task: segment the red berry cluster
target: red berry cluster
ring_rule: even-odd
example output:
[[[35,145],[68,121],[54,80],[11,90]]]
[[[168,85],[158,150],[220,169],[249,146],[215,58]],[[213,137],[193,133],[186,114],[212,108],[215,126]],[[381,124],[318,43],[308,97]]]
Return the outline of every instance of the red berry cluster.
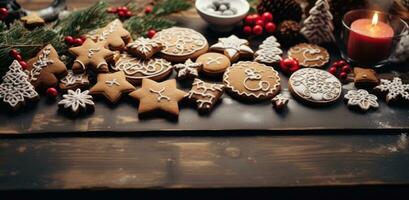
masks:
[[[339,60],[339,61],[334,62],[328,70],[328,72],[332,74],[342,80],[346,80],[348,73],[352,72],[351,71],[350,65],[343,60]]]
[[[261,35],[265,32],[264,31],[268,33],[272,33],[276,30],[276,26],[273,22],[273,17],[272,13],[268,12],[264,12],[261,16],[258,14],[247,15],[244,20],[244,24],[243,31],[244,33],[249,35],[252,34],[257,35]]]
[[[4,20],[8,15],[9,14],[8,9],[3,7],[4,8],[0,8],[0,20]]]
[[[71,36],[66,36],[64,39],[65,43],[70,46],[81,46],[85,41],[87,39],[86,36],[80,36],[79,38],[75,38]]]
[[[119,16],[117,17],[124,18],[129,18],[133,16],[132,10],[131,12],[126,6],[121,6],[119,7],[111,7],[107,9],[107,12],[112,14],[116,14]]]
[[[290,57],[283,59],[281,59],[280,64],[280,68],[282,72],[288,75],[290,75],[301,68],[300,67],[298,60],[294,58]]]
[[[12,49],[9,53],[9,55],[13,58],[18,61],[24,71],[25,70],[28,68],[28,65],[26,61],[24,61],[22,57],[20,52],[18,50],[14,49]]]
[[[147,33],[147,37],[149,38],[153,38],[156,34],[156,30],[152,29],[150,29]]]

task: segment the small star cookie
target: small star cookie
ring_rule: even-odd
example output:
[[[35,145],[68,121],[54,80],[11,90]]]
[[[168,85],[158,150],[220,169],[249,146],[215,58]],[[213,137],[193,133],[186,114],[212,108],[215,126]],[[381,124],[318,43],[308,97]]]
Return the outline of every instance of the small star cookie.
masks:
[[[174,79],[169,80],[159,83],[149,79],[143,79],[141,88],[129,94],[133,98],[137,99],[140,101],[138,109],[138,113],[141,114],[148,113],[157,110],[161,110],[171,114],[175,116],[179,116],[179,109],[178,102],[182,100],[185,96],[186,92],[178,89],[176,85],[176,80]]]
[[[161,51],[163,47],[161,43],[155,40],[150,39],[141,37],[127,45],[127,50],[129,54],[133,55],[145,60],[150,58],[155,54]]]
[[[22,17],[21,16],[21,20],[26,27],[31,28],[37,27],[45,25],[45,20],[38,15],[39,14],[33,13],[32,14]]]
[[[174,66],[177,72],[177,76],[176,76],[178,80],[183,80],[197,78],[198,76],[198,72],[203,65],[199,63],[196,63],[192,61],[189,59],[184,63],[177,64]]]
[[[58,55],[56,51],[53,46],[49,44],[39,51],[38,54],[27,62],[28,63],[27,74],[29,75],[28,79],[31,83],[36,89],[37,91],[46,89],[50,87],[56,87],[58,83],[58,78],[65,76],[67,73],[67,69],[64,63],[60,60]]]
[[[223,53],[233,62],[237,61],[240,57],[253,57],[254,52],[253,51],[249,46],[248,47],[249,43],[246,39],[241,39],[234,35],[229,36],[231,37],[225,38],[219,38],[219,42],[215,44],[210,47],[210,50]]]
[[[120,50],[119,51],[124,49],[126,44],[130,42],[132,39],[130,34],[127,30],[123,28],[123,26],[122,22],[118,19],[116,19],[108,24],[108,25],[104,27],[90,32],[87,36],[89,38],[97,42],[103,42],[103,43],[107,49],[108,48],[114,51]]]
[[[102,73],[110,72],[109,71],[107,62],[113,58],[114,54],[113,52],[105,48],[103,43],[100,42],[96,44],[93,40],[87,39],[84,44],[78,47],[74,47],[69,49],[70,53],[76,56],[76,59],[73,64],[72,69],[74,73],[83,73],[89,67],[94,71]]]
[[[225,86],[221,84],[217,84],[207,83],[199,79],[195,79],[192,85],[192,89],[190,90],[186,96],[189,99],[194,100],[197,104],[197,105],[199,112],[209,112],[220,98],[223,95]]]
[[[123,93],[127,93],[132,91],[135,90],[134,86],[131,84],[126,80],[124,72],[120,71],[118,72],[112,73],[98,74],[97,81],[97,82],[90,90],[90,94],[94,95],[99,94],[101,94],[105,96],[110,102],[115,103],[118,101]]]

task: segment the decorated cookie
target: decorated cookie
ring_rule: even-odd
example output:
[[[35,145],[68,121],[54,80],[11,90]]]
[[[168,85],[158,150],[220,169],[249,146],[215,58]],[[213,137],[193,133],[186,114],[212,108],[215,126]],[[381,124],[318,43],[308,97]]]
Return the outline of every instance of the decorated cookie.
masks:
[[[172,73],[173,67],[171,63],[163,59],[155,58],[148,60],[143,60],[132,57],[127,54],[122,54],[116,62],[115,66],[112,66],[112,69],[116,71],[123,71],[128,81],[135,85],[139,85],[142,79],[147,78],[157,81],[162,80],[166,78]]]
[[[304,68],[297,71],[292,74],[289,80],[289,88],[292,94],[303,102],[308,103],[322,105],[332,103],[336,101],[340,98],[342,91],[342,85],[340,81],[333,75],[326,71],[318,69],[312,68]]]
[[[77,88],[83,89],[87,88],[89,85],[89,81],[88,76],[86,73],[76,74],[73,73],[72,70],[68,70],[68,74],[63,78],[60,80],[60,84],[59,85],[61,90],[64,91],[70,90],[74,90],[79,89]]]
[[[21,16],[21,20],[26,27],[31,28],[37,27],[45,25],[45,23],[44,19],[40,17],[40,16],[35,13],[32,13],[32,14],[22,17]]]
[[[379,85],[380,81],[376,72],[372,69],[367,68],[363,68],[355,67],[354,69],[355,79],[354,77],[354,82],[356,87],[365,87],[372,88],[378,85]]]
[[[126,80],[124,72],[120,71],[118,72],[112,73],[98,74],[96,86],[95,84],[90,90],[90,94],[94,95],[101,94],[105,96],[111,103],[116,103],[120,98],[123,93],[127,93],[132,91],[135,90],[134,86],[131,84]]]
[[[186,96],[189,99],[194,100],[197,104],[197,105],[199,112],[209,112],[220,98],[223,95],[225,86],[221,84],[217,84],[207,83],[199,79],[195,79],[192,85],[192,89],[190,90]]]
[[[177,76],[176,76],[178,80],[193,79],[198,77],[198,72],[203,65],[199,63],[196,63],[190,60],[189,58],[185,63],[181,63],[174,66],[177,72]]]
[[[244,61],[236,63],[227,69],[224,75],[223,80],[226,86],[226,90],[235,96],[241,99],[252,101],[256,101],[270,99],[272,98],[280,92],[280,78],[277,72],[272,68],[260,63],[254,62],[242,62]]]
[[[281,56],[283,52],[280,48],[280,42],[279,44],[274,36],[270,36],[265,40],[263,42],[259,47],[259,48],[260,49],[255,52],[255,57],[254,61],[266,64],[271,66],[279,63],[281,59]]]
[[[131,36],[129,32],[123,28],[123,26],[122,22],[118,19],[116,19],[104,27],[91,32],[86,36],[89,38],[95,41],[95,42],[99,42],[103,43],[105,47],[110,49],[114,51],[118,50],[122,50],[124,49],[126,44],[130,42],[132,40]]]
[[[42,90],[46,89],[50,87],[54,87],[58,85],[58,78],[65,76],[67,73],[67,69],[64,63],[60,60],[58,55],[56,51],[52,45],[47,45],[33,58],[28,61],[28,65],[27,72],[29,76],[28,79],[34,87],[38,90]]]
[[[212,76],[213,75],[219,75],[224,73],[227,68],[231,65],[229,58],[222,54],[218,53],[207,53],[202,55],[197,58],[196,63],[199,63],[203,65],[201,72],[205,73],[204,74]]]
[[[39,96],[34,87],[28,80],[28,75],[22,71],[22,68],[18,61],[14,61],[10,66],[8,71],[3,78],[3,82],[0,85],[0,99],[6,104],[14,110],[18,110],[22,106],[26,105],[26,101],[38,99]]]
[[[380,85],[376,86],[374,89],[379,92],[385,94],[386,94],[386,102],[389,103],[396,103],[403,102],[408,103],[409,101],[409,84],[404,84],[400,78],[396,77],[394,77],[392,81],[385,79],[381,79],[380,81]]]
[[[165,59],[172,62],[183,62],[190,58],[194,60],[200,55],[208,51],[208,43],[205,37],[199,33],[191,29],[178,27],[173,27],[161,31],[156,34],[153,39],[157,40],[159,42],[164,46],[160,53],[160,56]]]
[[[327,50],[326,49],[314,44],[313,44],[302,43],[290,48],[288,51],[288,56],[297,59],[300,65],[304,67],[309,67],[318,68],[322,67],[329,62],[330,56]]]
[[[133,98],[139,100],[139,104],[138,111],[139,114],[143,114],[158,110],[162,110],[175,116],[179,116],[179,109],[178,102],[182,100],[186,94],[184,91],[178,89],[176,85],[176,80],[174,79],[169,80],[159,83],[149,79],[143,79],[141,88],[129,94]]]
[[[282,94],[279,94],[272,99],[273,108],[277,110],[278,111],[280,111],[284,109],[287,105],[289,101],[289,98],[286,96]]]
[[[76,89],[75,91],[73,90],[68,90],[68,93],[63,95],[63,99],[60,101],[58,103],[59,108],[70,113],[71,114],[76,115],[85,112],[89,111],[93,111],[95,105],[93,101],[93,97],[89,94],[89,90],[81,91],[81,89]]]
[[[350,90],[344,97],[347,103],[347,106],[353,108],[357,108],[361,110],[362,111],[366,111],[370,109],[371,107],[374,108],[378,108],[379,106],[378,102],[377,101],[378,98],[374,95],[368,93],[368,91],[361,89],[357,90]]]
[[[237,61],[240,57],[248,58],[252,58],[254,53],[252,49],[248,46],[249,42],[245,39],[241,39],[234,35],[229,36],[231,37],[225,38],[219,38],[219,42],[215,44],[210,47],[210,50],[223,53],[233,62]]]
[[[150,58],[155,54],[161,51],[163,47],[161,43],[155,40],[150,39],[141,37],[127,45],[127,50],[129,54],[133,55],[145,60]]]
[[[96,44],[93,40],[87,39],[82,46],[70,48],[69,52],[77,57],[73,64],[72,69],[74,73],[83,73],[89,66],[93,71],[101,73],[105,73],[109,72],[108,62],[112,60],[114,53],[108,49],[104,48],[104,43],[100,42]]]

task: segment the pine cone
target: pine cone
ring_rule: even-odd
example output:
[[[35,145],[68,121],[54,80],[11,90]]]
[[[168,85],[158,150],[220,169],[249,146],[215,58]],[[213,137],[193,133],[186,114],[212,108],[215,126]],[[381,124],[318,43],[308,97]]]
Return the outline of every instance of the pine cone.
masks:
[[[284,46],[292,46],[299,43],[303,40],[303,36],[300,34],[301,26],[298,22],[291,20],[285,20],[279,25],[278,32],[278,37],[280,41],[280,43]]]
[[[271,12],[273,16],[276,23],[279,23],[285,20],[293,20],[297,22],[301,21],[302,15],[302,10],[300,5],[294,0],[260,0],[260,3],[258,4],[257,9],[258,13]]]
[[[407,9],[409,10],[409,0],[401,0],[402,5]]]

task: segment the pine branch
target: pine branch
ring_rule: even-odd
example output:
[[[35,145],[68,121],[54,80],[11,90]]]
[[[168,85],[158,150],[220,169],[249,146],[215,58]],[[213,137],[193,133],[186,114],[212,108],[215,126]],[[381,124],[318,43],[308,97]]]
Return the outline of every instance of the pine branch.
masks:
[[[157,31],[168,28],[176,24],[174,23],[176,22],[162,18],[158,18],[150,16],[145,16],[141,17],[137,16],[134,16],[127,21],[126,26],[127,30],[128,30],[132,33],[132,37],[135,38],[141,36],[146,36],[147,31],[151,29],[157,30]]]
[[[153,9],[153,10],[152,14],[156,16],[162,16],[167,15],[181,11],[189,9],[192,6],[185,0],[162,0],[164,1],[159,1],[159,3],[157,3]]]

